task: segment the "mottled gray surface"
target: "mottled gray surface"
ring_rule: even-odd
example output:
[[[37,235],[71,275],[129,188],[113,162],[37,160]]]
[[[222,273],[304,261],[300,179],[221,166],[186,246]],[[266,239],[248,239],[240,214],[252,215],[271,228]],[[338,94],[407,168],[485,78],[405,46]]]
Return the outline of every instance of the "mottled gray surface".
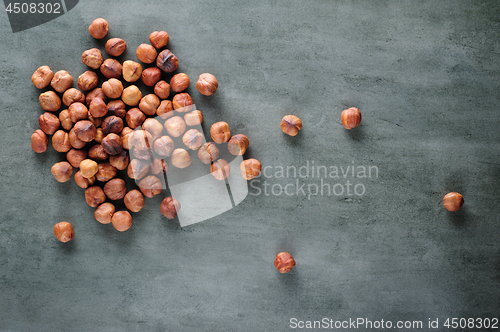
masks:
[[[500,252],[499,235],[500,117],[500,3],[496,1],[180,1],[133,3],[114,1],[81,1],[71,12],[43,25],[13,35],[5,13],[0,17],[0,116],[1,130],[0,309],[0,331],[288,331],[292,317],[302,320],[365,318],[373,320],[423,320],[452,317],[500,317]],[[312,164],[329,166],[378,166],[380,176],[369,179],[323,179],[329,183],[363,183],[367,192],[362,196],[315,196],[291,195],[267,196],[251,186],[249,196],[238,207],[207,221],[181,229],[177,221],[167,221],[159,213],[158,207],[165,193],[147,201],[145,209],[135,216],[132,228],[123,234],[95,221],[81,189],[72,182],[57,184],[50,172],[51,165],[65,157],[52,149],[39,156],[31,150],[29,140],[41,111],[37,100],[39,92],[29,81],[34,70],[45,63],[55,70],[66,69],[75,78],[86,69],[79,59],[85,49],[104,46],[104,41],[94,41],[86,30],[93,18],[104,17],[110,22],[110,37],[123,37],[130,47],[120,60],[135,59],[135,48],[154,30],[167,30],[171,37],[169,48],[180,58],[180,69],[194,80],[202,71],[216,74],[220,84],[217,94],[209,98],[201,96],[192,84],[189,91],[205,116],[204,130],[216,121],[227,120],[233,132],[246,134],[252,144],[245,157],[255,157],[268,167]],[[349,132],[341,126],[340,112],[349,106],[359,106],[364,117],[361,126]],[[295,138],[284,136],[278,126],[284,114],[297,114],[305,125]],[[64,245],[54,238],[52,226],[63,219],[72,222],[77,237]],[[285,276],[278,273],[272,263],[278,251],[291,252],[298,266]],[[466,202],[462,210],[451,214],[442,207],[442,197],[451,190],[463,193]],[[252,185],[262,190],[296,183],[296,179],[274,176]],[[297,178],[306,187],[321,183],[321,177]]]

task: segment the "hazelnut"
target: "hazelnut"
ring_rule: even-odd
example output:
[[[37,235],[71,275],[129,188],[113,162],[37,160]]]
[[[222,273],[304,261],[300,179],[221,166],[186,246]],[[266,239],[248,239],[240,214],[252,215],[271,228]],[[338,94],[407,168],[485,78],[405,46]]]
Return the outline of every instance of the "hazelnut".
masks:
[[[173,137],[178,137],[183,134],[186,129],[186,125],[183,119],[179,116],[176,116],[169,118],[165,121],[164,125],[169,135]]]
[[[75,128],[74,127],[70,130],[69,135],[69,137],[70,143],[73,148],[79,149],[83,148],[86,144],[87,143],[83,141],[78,138],[76,134]]]
[[[125,182],[123,179],[116,178],[107,182],[104,186],[104,192],[107,197],[111,200],[115,200],[122,199],[125,195],[127,191],[126,189]]]
[[[290,271],[295,265],[296,264],[294,259],[293,258],[289,253],[285,252],[281,252],[277,254],[277,255],[274,262],[274,265],[279,272],[282,273],[286,273]]]
[[[165,48],[158,56],[156,60],[156,65],[162,70],[167,73],[170,73],[174,71],[178,68],[178,60],[176,56],[169,50]]]
[[[96,144],[89,149],[88,156],[93,160],[99,161],[103,161],[107,159],[109,156],[106,152],[101,144]]]
[[[98,83],[98,77],[96,73],[92,71],[87,71],[85,72],[79,76],[77,82],[78,88],[84,91],[88,91],[93,89],[97,87]]]
[[[173,109],[172,102],[168,100],[162,100],[156,111],[156,114],[162,118],[164,120],[165,120],[173,116],[174,114]]]
[[[88,50],[84,51],[81,57],[82,63],[89,67],[93,69],[98,69],[101,65],[103,62],[103,58],[102,54],[100,50],[96,48],[93,48]]]
[[[107,224],[111,223],[113,214],[115,213],[115,206],[111,203],[107,202],[99,205],[94,212],[94,216],[97,221],[103,224]]]
[[[100,187],[96,186],[91,186],[93,187],[88,187],[85,191],[85,198],[88,205],[92,207],[96,207],[101,204],[105,202],[106,198],[104,191]]]
[[[127,113],[125,104],[120,100],[112,100],[107,104],[108,114],[109,115],[113,115],[122,118],[124,118],[126,114]]]
[[[122,94],[124,92],[123,85],[121,81],[115,78],[112,78],[102,84],[102,89],[105,95],[110,98],[113,99],[119,98]]]
[[[302,127],[302,121],[297,117],[293,115],[286,115],[282,120],[280,126],[283,132],[291,136],[295,136],[299,133],[298,132]]]
[[[180,204],[175,198],[171,197],[166,197],[162,202],[160,206],[160,211],[163,216],[164,216],[168,219],[174,219],[177,215],[177,214],[180,210],[181,206]]]
[[[102,118],[100,117],[93,117],[89,110],[88,113],[87,119],[91,122],[96,126],[96,128],[101,126],[102,122]]]
[[[184,168],[188,167],[191,163],[191,158],[189,154],[186,150],[181,148],[176,148],[172,153],[171,159],[172,165],[178,168]]]
[[[99,118],[105,116],[108,112],[108,108],[105,102],[100,98],[94,98],[91,102],[89,106],[89,111],[92,116],[92,117]]]
[[[156,114],[157,109],[160,105],[160,101],[158,97],[154,94],[148,94],[142,98],[139,104],[139,108],[144,114],[148,115],[152,115]]]
[[[341,113],[341,117],[342,125],[347,129],[352,129],[356,127],[360,124],[361,120],[361,113],[359,109],[355,107],[352,107],[345,110]]]
[[[60,127],[60,121],[58,117],[51,113],[47,112],[44,113],[40,115],[38,120],[40,128],[43,132],[49,135],[53,135]]]
[[[74,123],[79,122],[77,121],[88,119],[88,110],[86,106],[82,103],[78,102],[74,102],[69,106],[68,110],[70,118],[70,120]]]
[[[204,137],[202,133],[195,129],[189,129],[184,135],[182,139],[183,142],[186,146],[187,147],[192,150],[198,150],[200,147],[204,142]]]
[[[443,199],[443,203],[444,205],[447,210],[452,212],[457,211],[463,206],[464,202],[463,196],[460,193],[456,192],[449,192]]]
[[[196,84],[197,90],[203,95],[208,96],[213,95],[216,91],[218,87],[218,82],[216,78],[212,74],[206,73],[204,73],[200,75]]]
[[[127,46],[126,42],[122,39],[118,38],[111,38],[106,42],[105,47],[106,52],[111,56],[113,56],[117,57],[121,55],[125,51]]]
[[[68,152],[71,148],[72,146],[69,139],[69,134],[66,132],[62,130],[57,130],[52,137],[52,144],[54,149],[59,152]]]
[[[200,125],[203,121],[203,116],[201,112],[202,111],[196,110],[189,112],[184,115],[184,119],[187,126],[195,126]]]
[[[84,142],[89,142],[93,140],[95,138],[97,131],[95,126],[91,121],[87,120],[81,120],[77,122],[76,122],[72,130],[74,130],[76,137],[80,140]]]
[[[229,176],[230,172],[230,166],[227,161],[223,159],[219,159],[211,165],[210,170],[211,174],[218,180],[223,180],[227,178]]]
[[[123,120],[120,118],[116,116],[112,115],[113,116],[108,116],[104,118],[102,122],[101,127],[105,136],[111,133],[119,134],[122,130],[124,125],[123,124]]]
[[[96,135],[94,139],[94,141],[100,144],[101,143],[103,138],[104,138],[104,134],[103,133],[102,128],[97,128]]]
[[[41,89],[45,88],[50,84],[54,74],[50,68],[51,67],[45,66],[40,66],[33,74],[31,80],[33,84],[36,88]]]
[[[127,209],[131,211],[132,212],[138,212],[144,207],[145,203],[143,195],[139,190],[133,190],[129,191],[125,196],[124,199],[124,203]]]
[[[240,134],[233,136],[228,142],[228,151],[233,155],[243,155],[246,151],[249,145],[249,140],[247,136]]]
[[[50,83],[51,85],[57,92],[62,93],[71,87],[73,83],[73,79],[71,75],[66,71],[64,70],[60,70],[55,73]]]
[[[106,152],[110,155],[116,155],[120,153],[123,149],[123,147],[121,137],[114,133],[110,133],[103,138],[101,144]]]
[[[262,167],[261,163],[257,160],[252,158],[250,159],[244,160],[244,161],[240,163],[240,169],[242,177],[247,180],[251,180],[256,177],[261,173]]]
[[[153,175],[150,175],[140,180],[138,185],[140,190],[146,197],[151,198],[160,193],[161,193],[162,189],[162,184],[159,178]]]
[[[87,152],[86,150],[72,148],[67,152],[66,157],[67,161],[75,168],[79,168],[80,167],[80,163],[88,157]]]
[[[136,51],[136,55],[139,60],[145,63],[149,64],[155,61],[155,60],[157,56],[157,52],[155,48],[151,45],[142,43],[144,44],[139,45]]]
[[[54,226],[54,234],[57,239],[61,242],[64,243],[68,242],[74,238],[74,232],[73,228],[71,224],[63,221],[64,222],[60,222],[55,225]]]
[[[122,139],[123,148],[128,150],[132,148],[133,146],[133,140],[131,139],[133,135],[130,135],[134,132],[133,131],[132,129],[128,127],[124,127],[124,128],[120,134],[120,136]]]
[[[52,112],[56,112],[61,106],[61,100],[57,94],[53,91],[47,91],[45,92],[40,94],[39,99],[40,106],[46,111]]]
[[[68,106],[75,102],[79,102],[84,103],[86,100],[85,96],[82,92],[75,88],[70,88],[64,92],[63,95],[62,100],[65,105]]]
[[[87,105],[90,106],[91,102],[96,98],[102,99],[106,104],[107,100],[107,96],[106,96],[101,88],[94,88],[94,89],[87,93],[85,102],[86,102]]]
[[[149,163],[142,160],[136,159],[132,159],[129,164],[127,170],[127,175],[131,178],[137,180],[144,178],[149,171],[150,170]]]
[[[137,148],[135,148],[131,151],[133,151],[133,156],[138,159],[145,160],[149,160],[151,159],[151,155],[149,150],[147,149],[142,150]]]
[[[175,92],[175,93],[179,93],[187,89],[190,83],[190,81],[188,75],[184,73],[178,73],[171,78],[170,84],[171,90]]]
[[[93,38],[97,39],[101,39],[105,37],[109,29],[109,27],[108,23],[105,19],[101,18],[96,18],[89,27],[89,32]]]
[[[131,85],[124,89],[122,95],[122,99],[124,103],[130,106],[134,106],[138,105],[142,97],[142,94],[138,87],[134,85]]]
[[[112,78],[120,79],[122,75],[122,66],[119,61],[118,61],[114,59],[107,59],[101,64],[100,68],[101,72],[105,77],[109,79]]]
[[[71,129],[73,126],[73,121],[71,120],[69,110],[65,109],[67,110],[62,110],[59,114],[59,119],[61,127],[66,130],[71,130]]]
[[[51,172],[57,181],[62,183],[66,182],[70,179],[73,172],[73,168],[68,162],[65,161],[54,164],[51,169]]]
[[[168,136],[165,135],[155,140],[153,147],[154,147],[154,150],[158,155],[166,157],[171,155],[174,149],[174,143],[172,139]]]
[[[166,46],[167,45],[169,40],[169,36],[167,32],[163,31],[155,31],[150,34],[149,39],[149,40],[153,47],[157,49],[159,49]]]
[[[161,76],[161,71],[159,68],[155,67],[151,67],[144,70],[143,71],[141,75],[141,79],[143,83],[147,86],[153,86],[160,80]]]
[[[46,135],[42,130],[38,129],[31,135],[31,146],[33,150],[37,153],[42,153],[46,151],[48,147],[48,139]]]
[[[112,224],[115,229],[121,232],[128,230],[132,225],[132,218],[129,212],[127,211],[118,211],[113,214],[112,219]]]
[[[211,137],[214,142],[218,144],[228,142],[231,137],[229,126],[226,122],[221,121],[212,125],[210,131]]]
[[[122,71],[122,75],[124,80],[128,82],[134,82],[138,80],[141,76],[143,70],[141,65],[140,64],[130,60],[127,60],[123,62]]]
[[[147,131],[148,132],[152,135],[153,140],[161,136],[161,135],[163,131],[163,126],[158,120],[151,118],[147,119],[146,119],[142,126],[142,129]]]
[[[193,101],[188,93],[179,93],[174,96],[172,100],[173,109],[179,112],[188,112],[192,110]]]
[[[117,169],[110,164],[109,162],[102,162],[98,164],[98,171],[95,176],[98,181],[102,182],[106,182],[110,180],[115,177],[117,173]]]
[[[133,134],[133,141],[134,149],[137,150],[147,150],[152,147],[154,140],[153,141],[153,136],[148,132],[144,130],[135,130]]]
[[[87,189],[89,186],[93,185],[96,179],[93,177],[87,179],[82,176],[81,171],[77,171],[79,172],[76,172],[74,178],[77,185],[83,189]]]
[[[131,108],[126,114],[126,120],[127,124],[131,129],[135,129],[141,125],[145,121],[146,117],[143,112],[142,112],[137,108]]]
[[[127,167],[129,163],[129,155],[127,151],[125,150],[121,150],[123,151],[118,154],[113,156],[110,156],[109,161],[110,164],[119,170],[125,170]]]
[[[164,159],[155,158],[151,164],[150,169],[152,174],[156,175],[162,173],[166,173],[168,169],[168,165]]]
[[[198,156],[201,161],[205,164],[210,164],[214,161],[218,159],[219,155],[219,151],[217,147],[214,143],[210,142],[206,142],[208,143],[203,144],[198,151]]]
[[[95,175],[98,171],[98,163],[95,161],[90,159],[86,159],[80,162],[80,169],[81,175],[85,178],[91,178],[95,176]]]
[[[156,83],[154,89],[154,93],[161,99],[167,99],[170,94],[170,86],[166,81],[162,80]]]

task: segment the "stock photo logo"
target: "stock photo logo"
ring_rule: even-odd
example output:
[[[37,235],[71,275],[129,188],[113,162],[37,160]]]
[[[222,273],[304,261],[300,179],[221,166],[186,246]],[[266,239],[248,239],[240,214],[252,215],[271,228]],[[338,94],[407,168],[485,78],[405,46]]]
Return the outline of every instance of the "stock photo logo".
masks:
[[[5,7],[13,33],[23,31],[48,22],[56,18],[65,14],[72,9],[78,4],[79,0],[39,1],[40,0],[22,1],[17,1],[4,0]]]

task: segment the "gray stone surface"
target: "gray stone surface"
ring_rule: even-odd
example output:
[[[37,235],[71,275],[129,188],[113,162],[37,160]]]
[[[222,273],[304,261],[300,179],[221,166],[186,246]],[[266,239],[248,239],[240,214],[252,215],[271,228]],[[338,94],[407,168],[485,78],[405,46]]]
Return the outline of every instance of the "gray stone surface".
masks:
[[[496,1],[199,1],[103,2],[83,0],[67,14],[40,26],[13,35],[5,13],[0,17],[0,119],[1,129],[0,306],[0,331],[290,331],[290,319],[307,320],[363,318],[389,321],[440,319],[441,329],[446,317],[500,317],[499,172],[500,3]],[[40,65],[66,70],[75,78],[86,69],[80,60],[82,51],[92,47],[103,47],[105,41],[93,41],[86,28],[95,17],[105,17],[110,24],[109,36],[125,38],[129,49],[119,60],[135,59],[135,48],[154,30],[167,30],[171,36],[169,48],[180,58],[180,69],[195,81],[200,72],[212,72],[219,80],[220,90],[209,99],[200,95],[192,83],[189,91],[205,116],[204,130],[217,121],[226,120],[234,133],[245,133],[252,142],[246,156],[261,160],[270,176],[253,183],[247,198],[237,207],[207,221],[183,228],[159,215],[159,205],[165,193],[147,201],[143,212],[134,215],[134,226],[124,234],[95,221],[81,189],[72,182],[57,184],[50,172],[51,165],[65,157],[52,149],[38,156],[31,150],[29,140],[41,111],[37,100],[39,92],[30,82],[31,73]],[[300,166],[308,164],[319,166],[378,166],[378,178],[324,178],[328,184],[362,183],[366,190],[363,196],[327,195],[308,197],[289,189],[298,182],[313,190],[322,177],[280,177],[279,166]],[[340,112],[351,105],[362,109],[362,126],[348,132],[341,125]],[[278,127],[282,116],[295,113],[305,125],[297,137],[286,137]],[[52,225],[65,219],[74,225],[76,236],[72,242],[63,245],[54,238]],[[272,262],[279,251],[289,251],[298,263],[292,272],[281,276],[275,269]],[[442,207],[442,197],[451,190],[463,193],[466,203],[461,211],[451,214]],[[263,189],[278,191],[290,183],[288,194],[266,195]]]

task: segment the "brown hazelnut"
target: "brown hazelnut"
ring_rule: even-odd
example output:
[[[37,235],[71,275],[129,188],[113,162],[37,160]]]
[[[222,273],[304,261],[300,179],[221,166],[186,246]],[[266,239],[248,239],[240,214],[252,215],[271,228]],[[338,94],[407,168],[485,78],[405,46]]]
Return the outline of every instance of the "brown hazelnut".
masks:
[[[52,144],[54,149],[59,152],[68,152],[71,148],[72,146],[69,139],[69,134],[66,132],[62,130],[57,130],[52,137]]]
[[[176,148],[172,153],[171,159],[172,165],[178,168],[184,168],[188,167],[191,163],[191,158],[189,154],[186,150],[181,148]]]
[[[143,83],[147,86],[153,86],[160,80],[161,76],[161,71],[159,68],[155,67],[151,67],[144,70],[143,71],[141,75],[141,79]]]
[[[141,65],[139,63],[129,60],[127,60],[123,62],[122,69],[122,75],[124,80],[128,82],[134,82],[138,80],[141,76],[143,70]]]
[[[44,113],[40,115],[38,120],[40,128],[43,132],[49,135],[53,135],[60,127],[60,121],[58,117],[51,113],[47,112]]]
[[[103,161],[107,159],[109,156],[104,149],[101,144],[96,144],[89,149],[88,156],[93,160],[99,161]]]
[[[103,58],[102,54],[100,50],[96,48],[93,48],[88,50],[84,51],[81,57],[82,63],[89,67],[93,69],[98,69],[101,65],[103,62]]]
[[[172,139],[168,136],[165,135],[155,140],[153,147],[154,147],[154,150],[158,155],[166,157],[171,155],[174,149],[174,143]]]
[[[240,163],[240,169],[242,177],[247,180],[251,180],[256,177],[261,173],[262,167],[261,163],[257,160],[252,158],[250,159],[244,160],[244,161]]]
[[[183,142],[186,146],[187,147],[192,150],[198,150],[204,142],[204,137],[202,133],[195,129],[190,129],[184,134],[182,140]]]
[[[105,95],[110,98],[113,99],[119,98],[122,94],[124,92],[123,85],[121,81],[115,78],[112,78],[102,84],[102,89]]]
[[[96,73],[92,71],[87,71],[85,72],[79,76],[77,82],[78,88],[84,91],[88,91],[93,89],[97,87],[98,83],[98,77]]]
[[[155,61],[155,60],[157,56],[157,52],[155,48],[151,45],[142,43],[144,44],[139,45],[136,51],[136,55],[139,60],[145,63],[149,64]]]
[[[41,89],[45,88],[50,84],[54,74],[50,68],[51,67],[45,66],[40,66],[33,74],[31,80],[35,87],[39,89]]]
[[[129,164],[127,170],[127,175],[131,178],[137,180],[141,180],[149,171],[150,170],[149,163],[145,161],[137,159],[132,159]]]
[[[153,47],[157,49],[159,49],[166,46],[167,45],[169,40],[169,36],[167,32],[163,31],[155,31],[150,34],[149,39],[149,40]]]
[[[184,115],[184,119],[187,126],[195,126],[200,125],[203,121],[203,116],[201,112],[202,111],[196,110],[189,112]]]
[[[97,128],[96,133],[96,137],[95,135],[94,141],[100,144],[105,135],[103,133],[102,128]]]
[[[167,99],[170,94],[170,86],[166,81],[162,80],[156,83],[154,89],[154,93],[161,99]]]
[[[55,73],[50,83],[51,85],[57,92],[62,93],[71,87],[73,83],[73,79],[71,75],[66,71],[64,70],[60,70]]]
[[[62,183],[67,181],[70,179],[73,172],[73,168],[68,162],[65,161],[54,164],[51,169],[51,172],[57,181]]]
[[[66,106],[70,106],[73,102],[79,102],[84,103],[86,100],[85,96],[82,92],[75,88],[68,88],[63,94],[62,100],[63,102]]]
[[[166,173],[168,169],[168,165],[164,159],[156,158],[155,158],[151,164],[150,169],[151,173],[155,175],[162,173]]]
[[[114,59],[107,59],[101,64],[100,68],[101,72],[105,77],[109,79],[112,78],[120,79],[122,75],[122,66],[119,61],[118,61]]]
[[[104,186],[104,192],[107,197],[111,200],[115,200],[122,199],[125,195],[127,191],[126,189],[125,182],[123,179],[116,178],[107,182]]]
[[[178,137],[184,133],[186,129],[186,125],[183,119],[179,116],[176,116],[169,118],[165,121],[164,125],[169,135],[173,137]]]
[[[162,184],[159,178],[153,175],[150,175],[140,180],[138,185],[140,190],[146,197],[151,198],[160,193],[161,193],[162,189]]]
[[[123,151],[118,154],[113,156],[110,156],[109,161],[110,164],[119,170],[125,170],[127,167],[129,163],[129,155],[127,151],[125,150],[121,150]]]
[[[214,142],[218,144],[228,142],[231,137],[229,126],[226,122],[221,121],[212,125],[210,131],[211,137]]]
[[[206,142],[208,143],[203,144],[198,151],[198,156],[201,161],[205,164],[211,164],[211,163],[219,158],[219,151],[217,147],[214,143],[210,142]]]
[[[56,224],[53,229],[55,237],[61,242],[63,243],[67,243],[68,242],[74,238],[74,232],[73,228],[71,224],[63,221]]]
[[[95,176],[95,175],[98,171],[98,165],[96,161],[90,159],[86,159],[80,162],[80,169],[81,175],[85,178],[91,178]]]
[[[124,103],[130,106],[134,106],[138,105],[142,97],[142,94],[138,87],[134,85],[131,85],[124,89],[122,95],[122,99]]]
[[[240,134],[236,135],[234,135],[228,142],[228,151],[233,155],[243,155],[246,151],[249,145],[249,140],[247,136]]]
[[[42,153],[46,151],[48,147],[48,139],[46,135],[42,130],[38,129],[31,135],[31,146],[34,152],[38,153]]]
[[[94,212],[94,216],[97,221],[103,224],[107,224],[111,223],[113,214],[115,213],[115,206],[111,203],[107,202],[99,205]]]
[[[87,119],[91,122],[96,126],[96,128],[101,126],[102,122],[102,118],[100,117],[93,117],[89,110],[88,113]]]
[[[180,210],[181,206],[180,204],[175,198],[171,197],[166,197],[162,202],[160,206],[160,213],[168,219],[175,219],[175,218]]]
[[[123,120],[120,118],[116,116],[107,116],[107,117],[103,119],[101,126],[101,127],[105,136],[111,133],[119,134],[122,130],[124,125],[123,124]]]
[[[359,109],[355,107],[352,107],[345,110],[341,113],[341,117],[342,125],[347,129],[352,129],[356,127],[360,124],[361,120],[361,113]]]
[[[57,94],[53,91],[47,91],[45,92],[40,94],[39,99],[40,106],[46,111],[52,112],[56,112],[61,106],[61,100]]]
[[[74,123],[79,122],[77,121],[88,119],[88,110],[86,106],[82,103],[78,102],[74,102],[69,106],[68,110],[70,118],[70,120]]]
[[[152,147],[154,140],[153,141],[153,136],[148,132],[144,130],[135,130],[133,134],[133,141],[134,149],[137,150],[147,150]]]
[[[98,18],[93,21],[89,27],[89,32],[93,38],[97,39],[101,39],[105,37],[109,29],[109,27],[108,23],[105,19],[101,18]]]
[[[75,128],[74,127],[70,130],[69,134],[69,138],[71,146],[76,149],[80,149],[84,147],[86,144],[87,143],[83,141],[78,138],[76,134]]]
[[[301,128],[302,128],[302,121],[297,117],[293,115],[286,115],[282,120],[280,126],[283,132],[291,136],[296,136]]]
[[[135,129],[141,125],[145,121],[146,117],[142,111],[141,111],[137,108],[132,108],[127,112],[126,116],[126,120],[127,124],[131,129]]]
[[[151,118],[145,120],[145,121],[142,125],[142,129],[147,131],[148,132],[152,135],[153,140],[161,136],[161,135],[163,131],[163,126],[158,120]]]
[[[156,60],[156,65],[162,70],[167,73],[170,73],[174,71],[178,68],[178,60],[176,56],[169,50],[165,48],[158,56]]]
[[[93,185],[96,179],[93,177],[87,179],[82,176],[81,171],[77,171],[79,172],[76,172],[74,177],[75,181],[76,184],[83,189],[87,189],[89,186]]]
[[[94,124],[88,120],[81,120],[77,122],[76,122],[72,130],[74,130],[76,135],[78,139],[84,142],[88,142],[92,141],[95,137],[97,132],[96,128]]]
[[[111,56],[113,56],[117,57],[121,55],[125,51],[127,46],[126,42],[122,39],[118,38],[111,38],[106,42],[105,47],[106,52]]]
[[[144,114],[148,115],[152,115],[156,114],[157,109],[160,105],[160,101],[158,97],[154,94],[148,94],[142,98],[139,104],[139,108]]]
[[[72,148],[67,152],[66,157],[67,161],[75,168],[79,168],[80,167],[80,163],[88,157],[87,151],[82,149],[76,149]]]
[[[92,117],[99,118],[105,116],[108,112],[108,108],[105,102],[100,98],[94,98],[90,104],[89,107],[89,111],[92,116]]]
[[[123,147],[121,137],[114,133],[110,133],[103,138],[101,144],[106,152],[110,155],[116,155],[120,153],[123,149]]]
[[[121,232],[128,230],[132,225],[132,218],[129,212],[127,211],[118,211],[113,214],[112,219],[112,224],[115,229]]]
[[[115,177],[117,173],[117,169],[110,164],[109,162],[102,162],[98,164],[98,171],[95,176],[98,181],[102,182],[106,182],[110,180]]]
[[[133,129],[132,129],[129,127],[124,127],[121,133],[120,132],[120,136],[122,139],[123,148],[128,150],[133,146],[132,141],[134,140],[130,139],[131,135],[129,135],[133,133]]]
[[[216,78],[212,74],[206,73],[204,73],[200,75],[196,84],[197,90],[203,95],[208,96],[213,95],[216,91],[218,87],[218,82]]]
[[[108,113],[106,114],[111,115],[113,115],[122,118],[124,118],[126,114],[126,107],[122,100],[111,100],[107,105]]]
[[[144,207],[145,203],[143,195],[139,190],[133,190],[129,191],[125,196],[124,199],[124,203],[127,209],[131,211],[132,212],[138,212]]]
[[[59,114],[59,119],[61,127],[66,130],[71,130],[71,129],[73,126],[73,121],[71,120],[69,110],[65,109],[66,110],[62,110]]]
[[[151,154],[149,150],[147,149],[142,150],[137,148],[134,148],[132,151],[134,158],[140,159],[143,160],[150,160],[151,158]]]
[[[174,115],[172,103],[170,100],[162,100],[156,111],[156,114],[162,118],[164,120],[165,120],[173,116]]]
[[[100,187],[96,186],[91,186],[93,187],[88,187],[85,191],[85,198],[88,205],[92,207],[96,207],[101,204],[105,202],[106,198],[104,191]]]
[[[443,199],[443,203],[446,209],[451,212],[457,211],[463,206],[464,202],[463,196],[460,193],[456,192],[449,192]]]
[[[184,73],[178,73],[171,78],[170,84],[171,90],[175,92],[175,93],[179,93],[187,89],[190,83],[190,81],[188,75]]]
[[[223,159],[219,159],[211,165],[210,170],[211,174],[218,180],[223,180],[227,178],[229,176],[230,172],[230,166],[227,161]]]
[[[172,100],[173,109],[179,112],[188,112],[192,110],[193,101],[188,93],[179,93],[174,96]]]
[[[86,97],[86,101],[85,101],[88,106],[90,106],[91,102],[96,98],[102,99],[104,102],[105,104],[107,101],[107,97],[104,93],[102,89],[97,87],[87,93]]]
[[[296,264],[295,260],[293,258],[289,253],[285,252],[281,252],[279,253],[278,253],[275,259],[274,264],[275,268],[281,273],[286,273],[290,271]]]

